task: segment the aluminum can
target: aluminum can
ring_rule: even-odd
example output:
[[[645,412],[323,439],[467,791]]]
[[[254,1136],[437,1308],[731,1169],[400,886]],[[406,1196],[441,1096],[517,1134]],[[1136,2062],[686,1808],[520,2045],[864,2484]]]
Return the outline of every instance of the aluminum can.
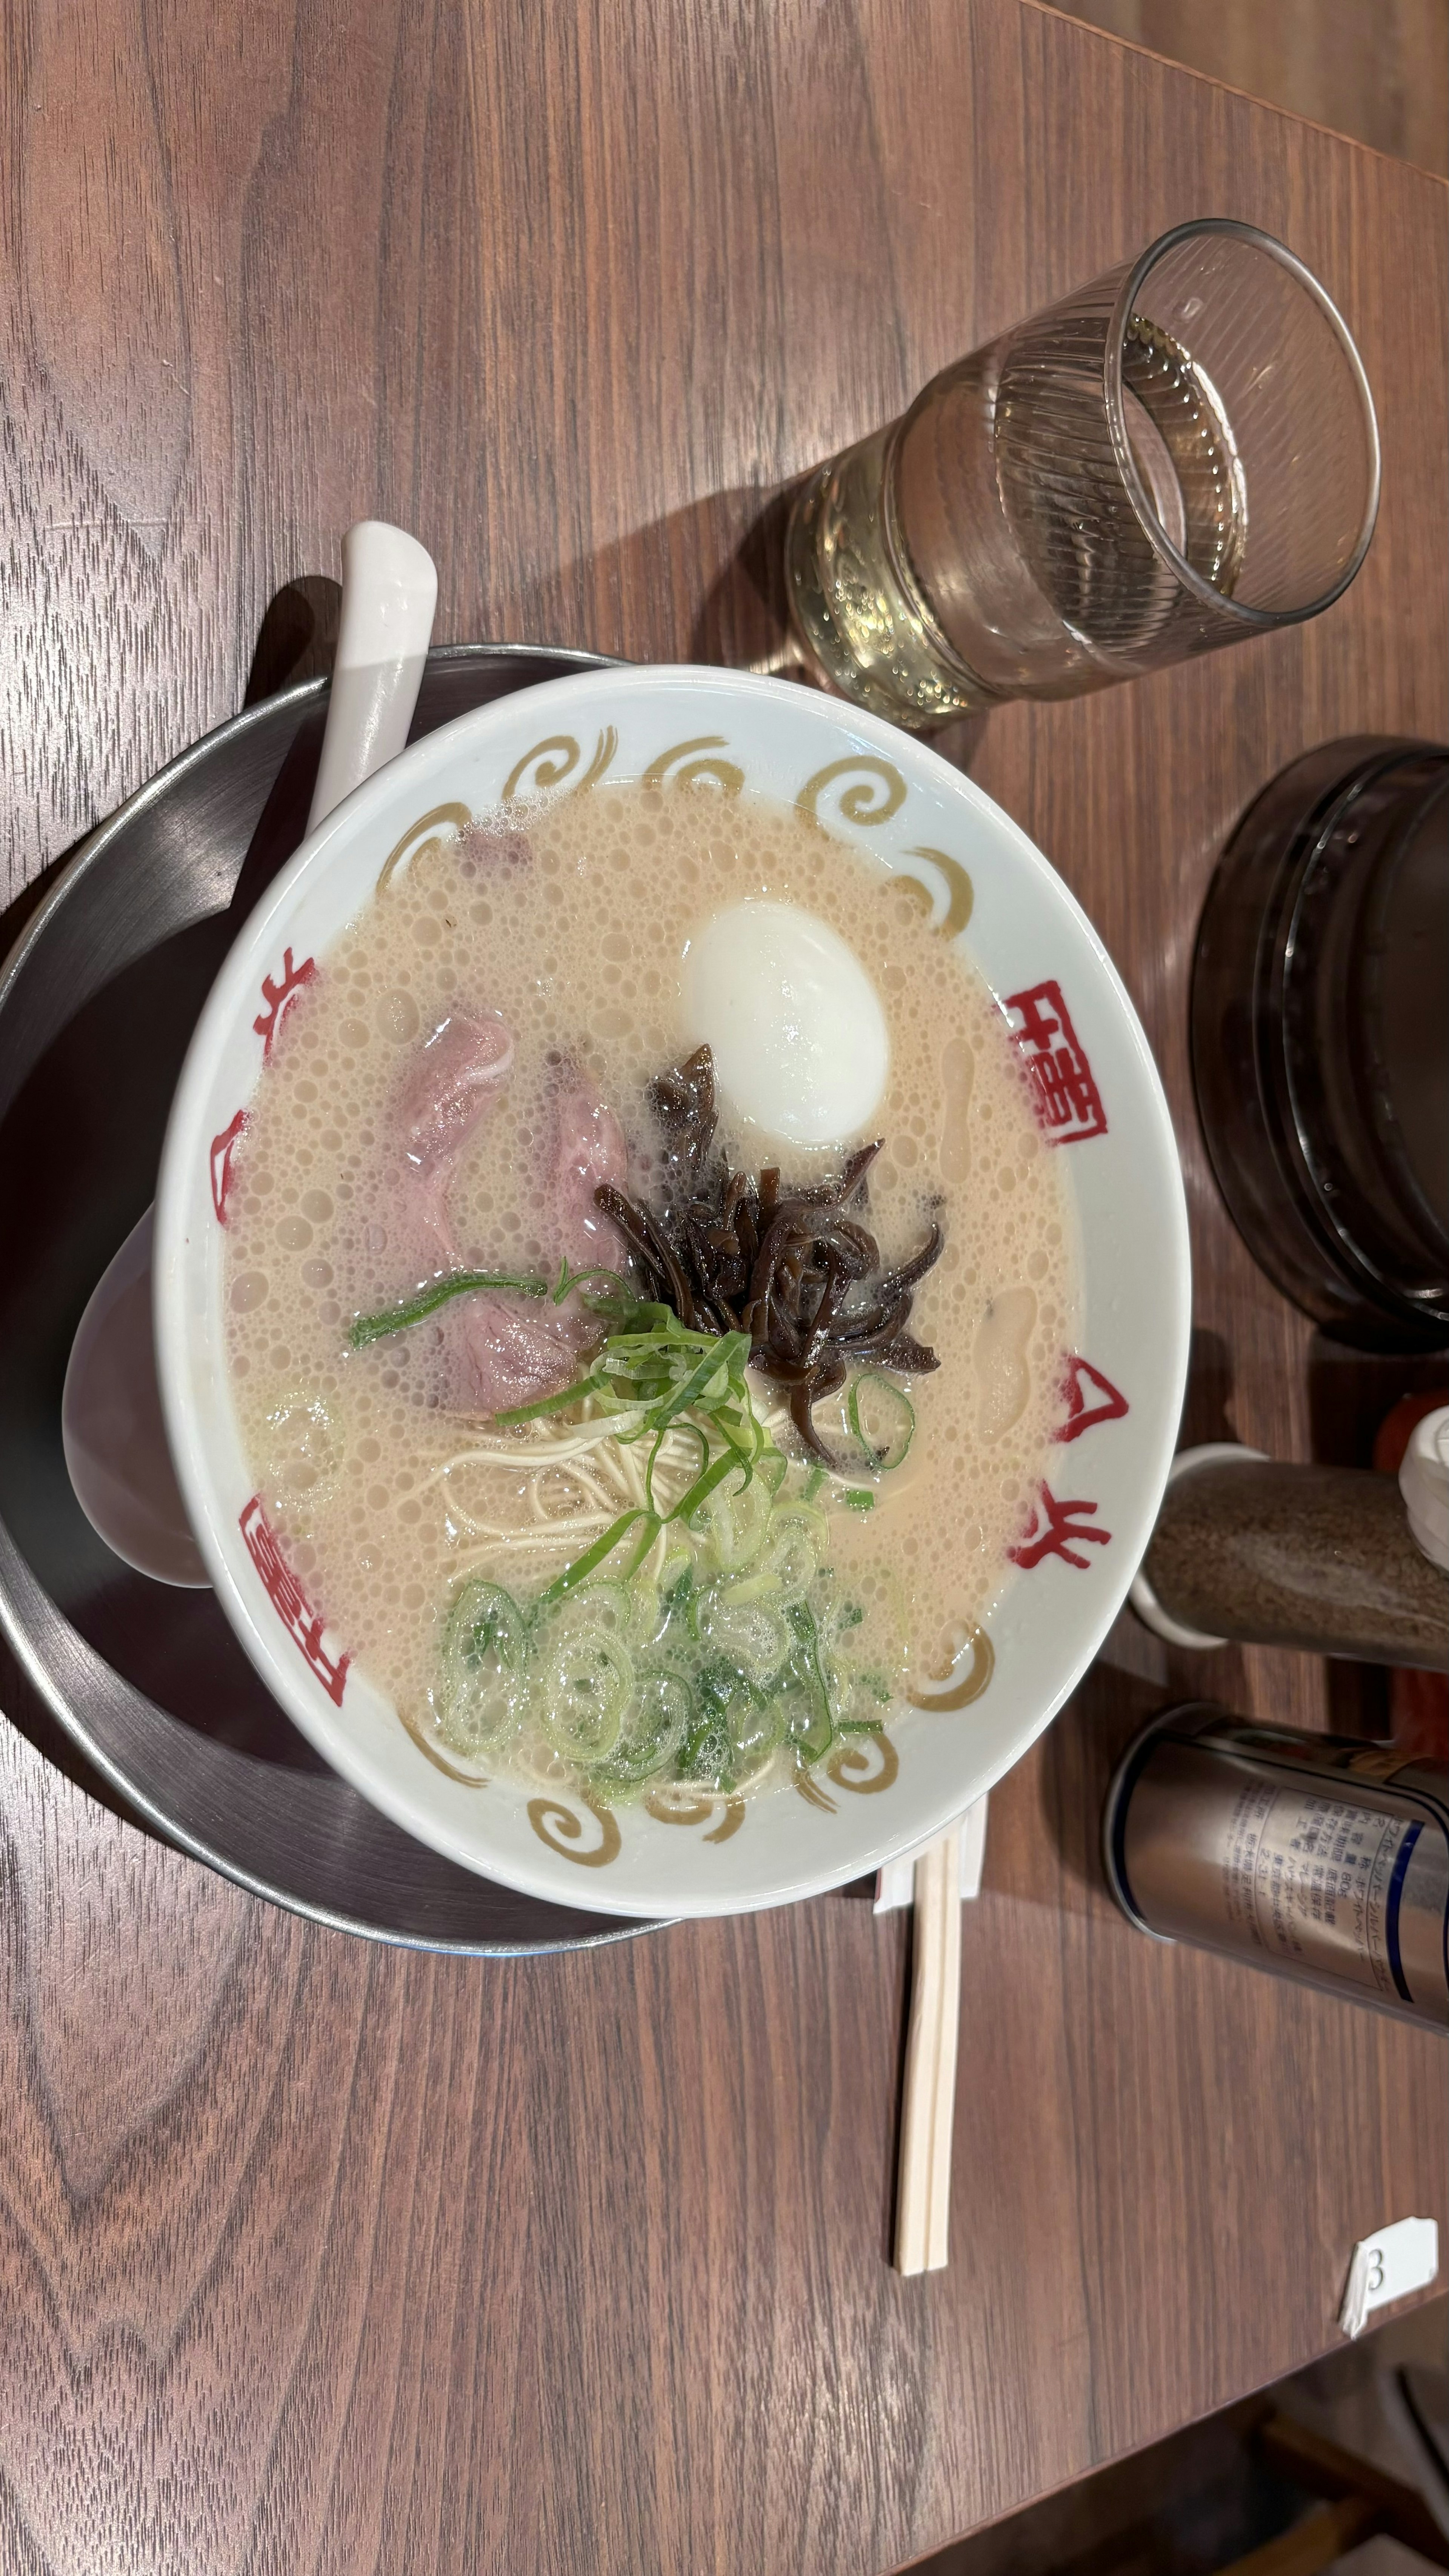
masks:
[[[1449,2028],[1449,1772],[1384,1745],[1246,1723],[1213,1703],[1196,1701],[1163,1712],[1132,1742],[1113,1776],[1104,1812],[1104,1857],[1111,1890],[1132,1923],[1157,1938],[1183,1940],[1433,2028]]]

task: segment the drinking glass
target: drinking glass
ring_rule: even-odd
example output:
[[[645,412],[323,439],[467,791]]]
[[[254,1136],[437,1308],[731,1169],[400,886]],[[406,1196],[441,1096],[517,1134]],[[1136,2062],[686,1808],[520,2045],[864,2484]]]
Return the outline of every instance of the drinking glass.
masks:
[[[1071,696],[1320,613],[1353,579],[1371,540],[1379,494],[1379,441],[1370,388],[1349,331],[1323,288],[1286,246],[1247,224],[1215,217],[1178,226],[1126,263],[936,376],[904,416],[816,469],[795,499],[785,546],[792,612],[808,654],[828,683],[863,706],[917,732],[1010,698]]]

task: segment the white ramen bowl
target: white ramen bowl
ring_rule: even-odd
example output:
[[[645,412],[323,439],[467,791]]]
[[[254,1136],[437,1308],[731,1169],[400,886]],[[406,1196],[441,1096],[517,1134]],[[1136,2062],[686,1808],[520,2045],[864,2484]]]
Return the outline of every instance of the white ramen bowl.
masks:
[[[700,667],[600,669],[509,696],[434,732],[365,783],[315,831],[268,891],[228,955],[197,1025],[168,1123],[157,1202],[154,1263],[158,1370],[169,1440],[189,1518],[222,1607],[271,1692],[317,1750],[395,1822],[456,1862],[541,1897],[628,1915],[704,1916],[795,1901],[870,1872],[954,1820],[1020,1758],[1084,1674],[1123,1602],[1153,1526],[1175,1443],[1189,1336],[1189,1253],[1176,1145],[1156,1067],[1123,986],[1085,915],[1031,841],[968,779],[896,729],[796,685]],[[1009,1585],[938,1702],[833,1755],[821,1771],[754,1802],[673,1793],[610,1813],[567,1787],[546,1794],[505,1777],[466,1786],[430,1761],[341,1637],[324,1626],[282,1557],[256,1495],[228,1383],[222,1290],[230,1155],[283,1013],[306,1007],[306,981],[391,868],[427,839],[513,800],[550,799],[648,777],[667,793],[761,791],[812,813],[871,867],[911,876],[942,938],[958,938],[1005,1008],[1036,1086],[1044,1131],[1068,1156],[1079,1229],[1079,1320],[1070,1409]]]

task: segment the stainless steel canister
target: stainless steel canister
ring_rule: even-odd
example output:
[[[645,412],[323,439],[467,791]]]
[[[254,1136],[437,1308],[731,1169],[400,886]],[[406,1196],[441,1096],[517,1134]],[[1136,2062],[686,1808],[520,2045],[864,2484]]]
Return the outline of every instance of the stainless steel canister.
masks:
[[[1110,1886],[1131,1921],[1156,1937],[1185,1940],[1420,2023],[1449,2027],[1449,1773],[1381,1745],[1244,1723],[1212,1703],[1194,1701],[1161,1714],[1134,1740],[1113,1777],[1104,1813],[1104,1854]]]

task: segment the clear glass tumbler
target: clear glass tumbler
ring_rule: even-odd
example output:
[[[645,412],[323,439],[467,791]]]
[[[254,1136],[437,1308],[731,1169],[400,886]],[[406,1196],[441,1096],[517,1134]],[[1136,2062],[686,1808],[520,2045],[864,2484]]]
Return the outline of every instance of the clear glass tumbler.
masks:
[[[903,417],[816,469],[795,498],[785,548],[792,611],[805,647],[827,682],[863,706],[917,732],[1010,698],[1071,696],[1319,613],[1352,581],[1370,543],[1379,495],[1379,444],[1371,391],[1349,331],[1321,285],[1284,245],[1244,223],[1214,218],[1183,225],[1098,280],[935,377]]]

